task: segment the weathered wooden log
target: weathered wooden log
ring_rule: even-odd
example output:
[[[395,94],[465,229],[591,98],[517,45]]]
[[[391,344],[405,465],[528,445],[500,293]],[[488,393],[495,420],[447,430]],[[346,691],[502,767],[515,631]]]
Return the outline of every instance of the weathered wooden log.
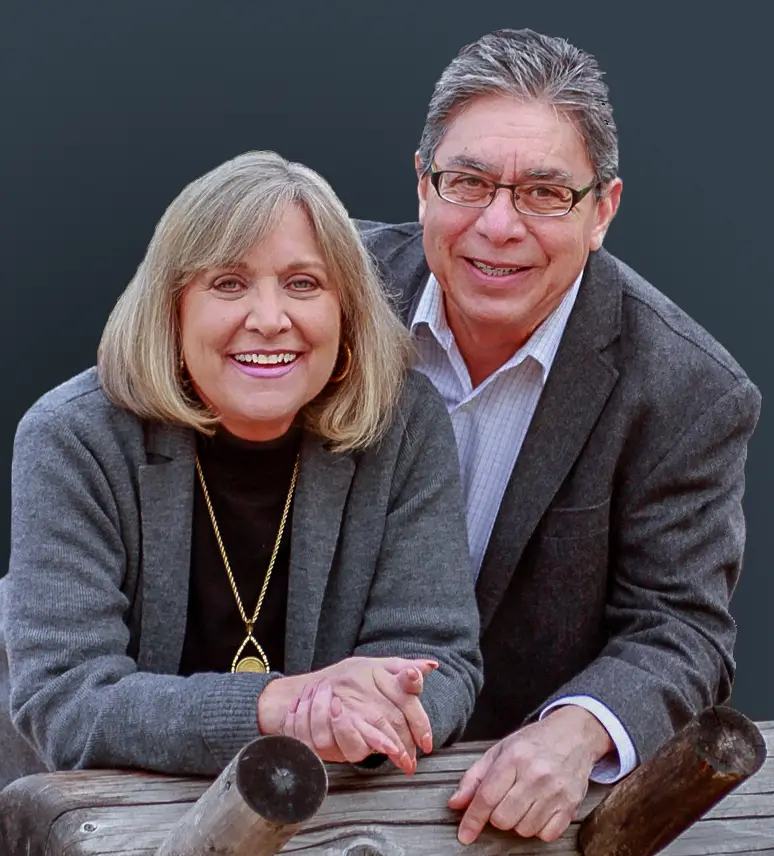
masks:
[[[243,748],[215,781],[171,831],[157,851],[157,856],[200,856],[204,853],[221,856],[275,856],[306,820],[317,812],[327,793],[327,775],[323,763],[313,751],[297,740],[282,736],[265,736],[255,740]]]
[[[759,770],[766,759],[765,741],[757,727],[742,714],[730,708],[714,707],[704,711],[692,720],[652,757],[616,786],[579,827],[578,844],[584,856],[650,856],[662,850],[731,791]]]
[[[410,778],[388,765],[368,776],[346,765],[328,765],[328,793],[321,807],[283,847],[282,856],[499,856],[578,856],[578,827],[612,790],[610,786],[592,784],[570,828],[551,845],[534,838],[525,839],[488,826],[473,845],[463,846],[456,839],[460,813],[449,810],[447,802],[463,774],[493,743],[460,743],[421,759],[416,774]],[[0,792],[0,839],[4,837],[10,856],[153,856],[171,831],[212,784],[209,780],[130,771],[91,770],[41,774],[17,780]],[[768,757],[759,771],[723,799],[668,846],[669,856],[728,856],[758,856],[772,852],[774,837],[774,721],[757,723],[768,743]]]

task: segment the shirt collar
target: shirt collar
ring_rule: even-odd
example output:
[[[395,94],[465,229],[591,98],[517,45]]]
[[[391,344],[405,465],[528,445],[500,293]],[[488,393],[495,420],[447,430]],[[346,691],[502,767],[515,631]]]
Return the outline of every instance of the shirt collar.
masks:
[[[582,270],[555,310],[548,316],[519,350],[498,370],[498,374],[522,362],[528,357],[532,357],[542,368],[544,380],[547,376],[556,354],[568,320],[575,303],[583,275]],[[424,325],[444,351],[448,352],[454,342],[454,338],[446,317],[442,291],[440,285],[431,272],[420,297],[415,314],[410,325],[411,332],[416,334],[419,327]]]
[[[453,341],[453,335],[448,325],[446,317],[442,291],[438,282],[433,273],[431,272],[420,297],[416,311],[410,325],[411,334],[416,334],[419,327],[423,325],[428,328],[433,337],[444,350],[448,351]]]

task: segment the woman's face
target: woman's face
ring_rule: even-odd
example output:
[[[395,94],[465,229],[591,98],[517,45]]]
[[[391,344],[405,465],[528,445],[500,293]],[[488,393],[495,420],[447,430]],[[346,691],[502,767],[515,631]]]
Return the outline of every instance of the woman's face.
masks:
[[[339,296],[322,257],[311,222],[301,207],[289,205],[274,231],[253,247],[237,266],[198,273],[185,287],[180,304],[180,316],[183,358],[195,389],[202,401],[221,418],[221,425],[242,439],[261,441],[277,438],[287,431],[298,411],[322,391],[334,369],[339,349],[341,318]]]

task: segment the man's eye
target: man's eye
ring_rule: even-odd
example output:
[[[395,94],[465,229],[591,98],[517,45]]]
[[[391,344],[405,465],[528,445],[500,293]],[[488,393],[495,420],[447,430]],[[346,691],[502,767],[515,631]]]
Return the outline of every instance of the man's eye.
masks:
[[[554,186],[542,185],[536,185],[528,188],[527,192],[532,198],[540,200],[546,200],[563,199],[566,193],[563,189]]]
[[[486,186],[486,182],[482,179],[471,175],[464,175],[453,178],[453,184],[457,186],[472,189],[481,188]]]

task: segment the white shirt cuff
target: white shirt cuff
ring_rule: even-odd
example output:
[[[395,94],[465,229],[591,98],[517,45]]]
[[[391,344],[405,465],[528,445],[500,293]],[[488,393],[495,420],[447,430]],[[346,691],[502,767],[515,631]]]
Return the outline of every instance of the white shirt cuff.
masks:
[[[590,781],[602,784],[612,784],[629,774],[637,765],[637,754],[633,743],[622,723],[606,706],[593,697],[585,696],[568,696],[557,700],[540,712],[540,720],[550,711],[560,706],[573,705],[581,707],[596,717],[608,733],[616,749],[616,753],[604,757],[593,768],[590,777]]]

